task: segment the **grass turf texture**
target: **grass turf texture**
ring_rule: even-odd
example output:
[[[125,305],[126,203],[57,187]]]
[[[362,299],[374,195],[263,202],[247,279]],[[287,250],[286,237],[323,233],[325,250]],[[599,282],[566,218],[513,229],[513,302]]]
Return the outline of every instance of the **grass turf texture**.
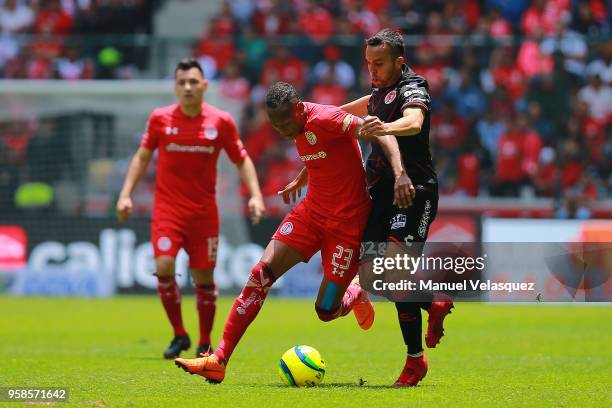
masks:
[[[224,384],[208,385],[201,377],[188,375],[160,356],[172,337],[157,297],[118,297],[106,300],[15,298],[0,296],[0,386],[39,387],[61,386],[69,388],[71,406],[207,406],[308,406],[312,407],[367,406],[536,406],[543,407],[612,406],[612,306],[489,305],[460,303],[447,320],[446,335],[437,349],[426,351],[429,362],[429,373],[420,386],[410,389],[389,388],[403,367],[405,352],[392,304],[378,302],[375,326],[368,332],[360,331],[352,315],[327,324],[318,321],[311,300],[269,299],[234,354]],[[278,361],[284,351],[297,344],[311,345],[320,351],[327,363],[327,371],[322,386],[310,389],[298,389],[282,385],[278,376]],[[185,297],[183,305],[183,314],[193,342],[197,342],[197,321],[193,297]],[[232,299],[221,298],[212,339],[218,342]],[[193,357],[194,347],[182,356]],[[367,382],[361,387],[360,378]]]

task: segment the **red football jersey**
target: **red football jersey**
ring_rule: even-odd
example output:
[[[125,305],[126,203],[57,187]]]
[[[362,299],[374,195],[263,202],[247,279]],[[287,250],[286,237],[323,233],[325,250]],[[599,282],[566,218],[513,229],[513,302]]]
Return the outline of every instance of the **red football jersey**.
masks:
[[[166,107],[155,109],[148,120],[147,128],[140,145],[151,150],[158,149],[156,185],[153,213],[153,217],[170,218],[217,217],[217,212],[215,196],[217,162],[221,149],[224,149],[232,162],[237,163],[248,155],[239,138],[237,128],[230,114],[207,104],[203,104],[201,114],[195,117],[188,117],[183,113],[178,105],[174,104]]]
[[[352,137],[358,122],[356,117],[334,106],[304,102],[307,113],[307,118],[303,133],[298,136],[295,141],[298,152],[308,171],[308,189],[305,202],[309,209],[325,217],[342,220],[350,219],[362,215],[364,211],[369,211],[370,199],[366,189],[365,172],[360,149],[356,139]]]

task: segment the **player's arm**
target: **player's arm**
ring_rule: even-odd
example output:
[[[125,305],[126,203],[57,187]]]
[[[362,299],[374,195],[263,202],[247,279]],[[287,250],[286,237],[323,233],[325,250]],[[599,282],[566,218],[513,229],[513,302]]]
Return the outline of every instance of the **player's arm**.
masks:
[[[391,164],[392,169],[395,181],[394,186],[394,200],[393,204],[400,208],[407,208],[412,205],[412,201],[416,195],[416,191],[410,178],[405,171],[401,157],[401,154],[397,140],[393,135],[385,135],[377,138],[377,141],[380,145],[385,155]]]
[[[391,135],[385,135],[377,137],[369,135],[365,136],[361,130],[365,125],[365,121],[361,118],[355,117],[357,124],[353,133],[353,137],[371,142],[380,144],[383,151],[390,163],[394,174],[395,183],[394,186],[394,204],[401,208],[409,208],[412,204],[412,200],[415,196],[416,192],[411,180],[406,173],[404,168],[398,143],[396,138]]]
[[[367,106],[371,95],[367,95],[358,99],[340,106],[341,109],[345,111],[354,115],[362,117],[368,115]]]
[[[308,181],[308,175],[306,167],[303,167],[297,177],[280,191],[277,194],[282,196],[283,200],[285,204],[291,204],[297,202],[297,198],[301,197],[302,188],[306,186]]]
[[[262,195],[259,184],[255,167],[250,157],[246,156],[242,160],[235,163],[238,173],[242,181],[246,186],[251,196],[248,202],[248,206],[251,216],[251,220],[253,224],[258,224],[262,218],[265,208]]]
[[[116,208],[117,217],[119,221],[124,221],[128,219],[133,209],[133,205],[131,195],[136,186],[145,174],[152,157],[152,150],[141,146],[137,151],[131,161],[121,192],[120,192]]]
[[[403,136],[411,136],[418,135],[421,131],[425,117],[425,113],[421,107],[409,106],[403,110],[403,116],[395,121],[387,123],[382,122],[378,117],[372,116],[367,116],[361,131],[364,136],[374,136],[378,137],[386,135]]]

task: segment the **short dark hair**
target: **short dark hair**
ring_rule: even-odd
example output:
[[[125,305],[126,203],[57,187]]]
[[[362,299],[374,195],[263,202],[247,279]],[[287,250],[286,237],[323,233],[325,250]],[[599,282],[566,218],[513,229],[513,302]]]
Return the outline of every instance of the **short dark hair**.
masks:
[[[394,31],[388,28],[385,28],[377,33],[371,37],[365,40],[366,46],[372,46],[376,47],[384,44],[388,45],[391,49],[392,57],[396,58],[400,56],[404,56],[404,40],[402,34],[396,31]]]
[[[272,109],[285,108],[290,104],[293,99],[300,101],[300,97],[296,89],[291,85],[285,82],[276,82],[269,88],[265,98],[265,102],[267,107]]]
[[[175,70],[175,75],[176,77],[176,73],[180,70],[184,70],[184,71],[188,70],[192,68],[196,68],[199,70],[203,77],[204,77],[204,72],[200,64],[197,59],[193,58],[187,58],[180,60],[177,64]]]

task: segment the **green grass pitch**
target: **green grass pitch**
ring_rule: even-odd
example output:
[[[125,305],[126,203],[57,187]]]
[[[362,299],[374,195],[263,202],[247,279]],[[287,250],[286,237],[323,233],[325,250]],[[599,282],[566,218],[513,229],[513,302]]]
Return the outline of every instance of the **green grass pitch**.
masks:
[[[61,386],[70,388],[70,403],[57,406],[126,407],[180,406],[191,407],[282,406],[335,407],[394,406],[411,407],[500,406],[550,407],[612,406],[612,306],[495,305],[459,303],[447,320],[446,335],[437,349],[426,351],[429,362],[429,373],[419,387],[409,389],[389,388],[403,366],[405,352],[392,305],[378,301],[376,323],[370,331],[361,332],[352,316],[328,323],[318,322],[312,300],[269,299],[234,354],[224,384],[210,385],[197,376],[190,376],[160,357],[172,336],[158,299],[152,296],[122,297],[100,300],[21,298],[0,296],[0,386],[39,387]],[[312,345],[321,352],[327,363],[327,372],[321,386],[310,389],[299,389],[283,386],[278,376],[278,361],[284,350],[298,344]],[[183,314],[193,341],[197,341],[197,322],[193,297],[185,297],[183,305]],[[220,298],[213,338],[217,343],[232,299]],[[360,387],[360,379],[367,381]]]

